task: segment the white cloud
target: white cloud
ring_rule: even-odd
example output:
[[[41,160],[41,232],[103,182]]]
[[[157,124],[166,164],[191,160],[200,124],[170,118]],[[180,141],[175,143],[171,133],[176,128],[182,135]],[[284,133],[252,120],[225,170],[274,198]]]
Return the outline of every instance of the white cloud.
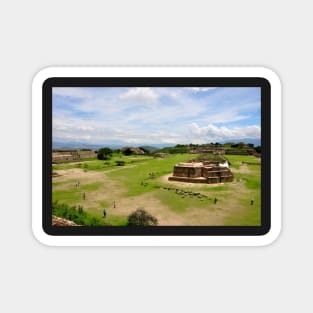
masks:
[[[203,117],[198,119],[198,122],[200,122],[203,124],[209,124],[220,123],[218,124],[225,123],[231,123],[247,119],[249,118],[249,115],[247,115],[241,114],[234,110],[234,111],[228,110],[230,111],[217,112],[209,114]]]
[[[53,93],[62,97],[56,97],[53,112],[53,140],[58,141],[66,140],[85,141],[92,143],[131,143],[135,144],[150,143],[202,143],[244,138],[260,138],[260,126],[243,126],[239,121],[246,120],[245,125],[250,118],[251,124],[259,125],[255,117],[259,114],[257,110],[260,105],[258,101],[248,101],[240,95],[237,100],[236,96],[237,90],[222,90],[204,95],[200,97],[196,94],[214,88],[208,87],[178,88],[153,88],[145,87],[125,88],[67,88],[54,88]],[[224,127],[214,126],[224,124]]]
[[[69,87],[53,87],[53,95],[61,96],[66,97],[76,98],[83,99],[87,99],[91,97],[91,93],[85,88]]]
[[[254,126],[237,127],[229,128],[224,126],[218,127],[212,124],[203,127],[199,127],[197,123],[192,123],[189,127],[190,134],[190,138],[194,139],[197,143],[203,142],[220,141],[236,139],[255,138],[255,139],[260,138],[261,134],[261,130],[259,126],[253,125]]]
[[[218,87],[186,87],[186,89],[190,90],[195,93],[200,92],[205,92],[207,91],[216,89]]]
[[[130,88],[127,92],[120,95],[120,99],[127,100],[133,100],[145,103],[148,102],[156,102],[159,96],[158,95],[154,90],[148,87],[138,87],[134,88]]]

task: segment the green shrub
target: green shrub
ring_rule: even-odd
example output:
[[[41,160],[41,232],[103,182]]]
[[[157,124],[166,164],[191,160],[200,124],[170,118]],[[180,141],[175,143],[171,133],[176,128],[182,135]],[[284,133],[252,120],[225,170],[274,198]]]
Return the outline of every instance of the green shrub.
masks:
[[[112,156],[113,152],[114,151],[109,148],[105,147],[106,148],[102,148],[98,150],[97,155],[98,159],[101,160],[109,160]]]
[[[127,156],[132,155],[133,154],[133,150],[130,148],[126,148],[123,152],[124,155]]]
[[[64,218],[72,221],[79,225],[88,226],[104,226],[105,224],[102,218],[99,217],[91,214],[85,211],[82,206],[69,206],[68,204],[62,203],[55,201],[52,205],[52,214],[56,216]]]
[[[140,208],[135,211],[128,216],[128,226],[156,226],[158,223],[157,219],[153,216],[147,212],[142,208]]]
[[[119,166],[124,166],[125,165],[125,161],[121,160],[119,160],[115,161],[116,165]]]
[[[175,146],[177,147],[166,147],[157,151],[157,153],[162,153],[177,154],[181,154],[188,153],[188,151],[187,147],[179,145]]]

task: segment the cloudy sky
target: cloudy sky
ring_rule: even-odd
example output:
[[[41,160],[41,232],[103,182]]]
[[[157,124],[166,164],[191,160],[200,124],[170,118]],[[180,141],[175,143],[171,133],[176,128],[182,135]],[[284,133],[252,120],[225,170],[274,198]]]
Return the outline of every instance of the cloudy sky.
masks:
[[[150,144],[176,144],[216,142],[235,139],[260,139],[260,119],[261,97],[260,88],[219,87],[203,88],[150,87],[145,88],[133,87],[129,88],[125,87],[53,87],[53,142],[76,142],[90,144],[129,144],[133,145]]]

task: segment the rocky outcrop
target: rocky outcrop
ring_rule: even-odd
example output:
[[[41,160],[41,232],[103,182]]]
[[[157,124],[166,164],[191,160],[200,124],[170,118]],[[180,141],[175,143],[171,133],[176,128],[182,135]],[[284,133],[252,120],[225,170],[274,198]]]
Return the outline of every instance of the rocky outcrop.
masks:
[[[145,152],[139,148],[135,147],[124,147],[120,150],[124,153],[126,152],[124,151],[128,151],[130,155],[131,154],[141,155],[145,154]]]
[[[82,226],[77,224],[72,221],[59,217],[52,215],[52,226]]]

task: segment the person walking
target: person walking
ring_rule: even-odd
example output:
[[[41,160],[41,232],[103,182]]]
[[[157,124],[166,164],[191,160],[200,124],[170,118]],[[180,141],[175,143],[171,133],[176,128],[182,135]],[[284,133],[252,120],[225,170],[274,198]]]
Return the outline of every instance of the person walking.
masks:
[[[106,208],[104,208],[103,211],[103,218],[106,218],[107,214]]]

